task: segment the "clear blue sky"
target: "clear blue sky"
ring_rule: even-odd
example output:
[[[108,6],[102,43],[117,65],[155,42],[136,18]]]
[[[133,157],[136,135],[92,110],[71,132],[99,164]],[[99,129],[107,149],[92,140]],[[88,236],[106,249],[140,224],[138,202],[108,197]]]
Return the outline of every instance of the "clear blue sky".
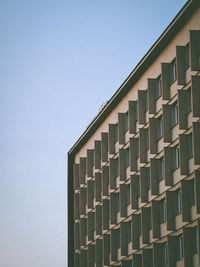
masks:
[[[168,25],[186,1],[184,0],[152,1],[140,0],[21,0],[0,0],[0,7],[0,130],[0,251],[0,267],[66,267],[66,241],[67,237],[66,228],[66,170],[67,152],[86,128],[97,113],[102,103],[110,98],[159,36]]]

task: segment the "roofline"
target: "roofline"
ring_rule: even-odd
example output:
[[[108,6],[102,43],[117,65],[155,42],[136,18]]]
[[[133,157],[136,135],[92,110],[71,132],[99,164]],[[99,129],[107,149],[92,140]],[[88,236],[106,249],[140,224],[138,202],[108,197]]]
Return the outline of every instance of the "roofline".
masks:
[[[130,74],[111,98],[90,124],[84,132],[68,152],[68,157],[72,154],[76,154],[80,149],[87,141],[92,134],[94,133],[104,120],[112,111],[117,105],[120,101],[129,91],[138,80],[143,74],[146,70],[155,60],[161,52],[171,41],[176,34],[184,25],[187,21],[195,12],[200,5],[199,0],[188,0],[186,3],[169,25],[160,36],[136,66]]]

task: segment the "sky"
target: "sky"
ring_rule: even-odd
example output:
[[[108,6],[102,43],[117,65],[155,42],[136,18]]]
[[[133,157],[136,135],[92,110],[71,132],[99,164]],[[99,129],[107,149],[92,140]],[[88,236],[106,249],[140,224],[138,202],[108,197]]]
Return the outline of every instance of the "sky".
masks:
[[[4,0],[0,0],[0,132],[0,267],[67,267],[67,197],[66,193],[67,181],[67,153],[97,114],[102,104],[108,101],[186,2],[185,0],[151,0]]]

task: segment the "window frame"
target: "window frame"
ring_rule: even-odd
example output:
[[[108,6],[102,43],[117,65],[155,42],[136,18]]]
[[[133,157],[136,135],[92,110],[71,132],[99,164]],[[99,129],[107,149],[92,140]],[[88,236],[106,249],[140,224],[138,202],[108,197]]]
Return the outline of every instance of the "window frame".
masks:
[[[125,155],[125,168],[127,169],[130,165],[130,161],[129,150],[129,146],[126,150]]]
[[[170,106],[172,107],[171,114],[171,128],[174,128],[178,123],[178,108],[177,101],[176,101]]]
[[[118,128],[119,126],[117,122],[115,125],[115,131],[114,140],[114,144],[116,144],[117,143],[119,139],[118,132]]]
[[[191,91],[191,87],[190,87],[186,90],[187,92],[187,96],[186,101],[187,103],[186,102],[187,116],[191,111],[192,113],[192,106]]]
[[[146,129],[145,136],[145,150],[148,151],[149,149],[149,128],[144,128]]]
[[[170,66],[170,85],[172,85],[177,79],[176,64],[176,58],[175,58],[171,61]]]
[[[159,158],[160,163],[159,161],[159,182],[163,180],[165,176],[164,175],[165,171],[164,173],[164,157],[163,157]]]
[[[190,61],[190,50],[189,43],[187,43],[184,48],[184,65],[185,71],[189,68],[191,64]]]
[[[163,136],[163,121],[162,116],[161,114],[158,118],[157,131],[157,141],[161,139]]]
[[[173,171],[177,170],[179,168],[180,164],[179,148],[179,145],[175,145],[177,146],[174,146],[174,150],[173,161],[174,165],[173,163]]]
[[[193,146],[192,135],[192,131],[189,135],[188,133],[188,143],[187,141],[188,145],[187,143],[188,149],[188,160],[190,160],[193,156]]]
[[[166,221],[166,202],[165,198],[164,198],[160,200],[160,224],[167,222]]]
[[[162,88],[161,79],[161,75],[159,75],[156,80],[156,92],[155,96],[156,102],[162,95]]]
[[[126,133],[129,129],[129,123],[128,110],[125,114],[125,118],[124,127],[124,132],[126,135]]]
[[[119,158],[117,158],[119,157],[115,158],[115,178],[116,180],[119,175]]]
[[[164,251],[163,256],[163,261],[164,267],[167,267],[168,265],[168,253],[167,242],[166,242],[164,243],[163,244],[163,253]]]
[[[183,259],[184,258],[183,243],[183,238],[181,233],[178,237],[178,251],[177,258],[178,256],[177,260],[179,261]]]
[[[175,191],[176,197],[176,204],[175,208],[176,208],[175,212],[175,216],[179,215],[180,213],[181,215],[182,205],[181,196],[181,192],[180,188]]]
[[[126,201],[126,206],[128,206],[131,202],[131,195],[130,188],[130,184],[131,183],[127,184],[127,188]]]
[[[116,192],[116,215],[119,211],[120,213],[120,204],[119,201],[120,203],[119,196],[119,192]]]

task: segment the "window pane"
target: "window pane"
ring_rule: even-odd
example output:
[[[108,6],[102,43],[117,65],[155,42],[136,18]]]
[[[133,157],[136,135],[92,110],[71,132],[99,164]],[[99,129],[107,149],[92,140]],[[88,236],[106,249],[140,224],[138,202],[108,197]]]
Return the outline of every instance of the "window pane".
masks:
[[[188,157],[189,159],[193,157],[193,153],[192,142],[192,133],[188,135]]]
[[[191,102],[191,91],[190,87],[187,91],[187,101],[186,106],[187,104],[186,108],[187,106],[187,114],[191,112],[192,111]]]
[[[138,218],[139,221],[138,226],[138,234],[141,235],[141,214],[137,215],[139,216],[139,220]]]
[[[149,224],[149,229],[152,229],[152,225],[151,216],[151,207],[149,207],[149,214],[148,218]]]
[[[162,180],[164,177],[164,163],[163,156],[160,160],[159,165],[159,180]]]
[[[120,248],[120,229],[115,230],[118,232],[116,232],[117,238],[117,248]]]
[[[162,95],[161,82],[161,76],[159,76],[156,80],[156,99],[157,99]]]
[[[145,137],[145,147],[147,151],[149,148],[149,141],[148,128],[147,129],[145,133],[146,134]]]
[[[181,260],[183,257],[183,241],[182,236],[181,234],[178,238],[179,253],[178,257],[179,255],[178,260]]]
[[[189,49],[189,45],[188,43],[185,47],[185,59],[184,57],[185,61],[185,69],[187,69],[190,65]]]
[[[193,238],[194,236],[193,241],[193,250],[194,254],[197,253],[198,253],[198,234],[197,225],[194,229],[194,233]]]
[[[161,115],[158,119],[158,123],[157,134],[157,139],[160,139],[163,135],[163,128],[162,117]]]
[[[128,184],[127,187],[127,192],[126,196],[127,200],[126,198],[127,203],[126,201],[127,205],[131,204],[130,203],[130,184]]]
[[[116,193],[116,212],[118,213],[120,211],[119,206],[119,193]]]
[[[114,136],[113,139],[114,137],[114,142],[115,144],[118,140],[118,124],[119,123],[115,124],[115,131]]]
[[[131,240],[131,222],[128,222],[127,225],[127,242],[128,244]]]
[[[170,67],[170,82],[173,83],[176,79],[176,64],[175,59],[171,62]]]
[[[118,158],[116,158],[115,163],[115,177],[116,179],[119,175],[119,163]]]
[[[126,155],[125,167],[128,168],[129,166],[129,148],[127,148],[126,151],[125,157]]]
[[[178,122],[178,111],[177,102],[175,102],[172,106],[171,121],[171,127],[174,127]]]
[[[125,134],[127,132],[129,128],[128,123],[128,112],[126,112],[125,115]]]
[[[165,199],[162,199],[160,203],[160,223],[162,223],[166,221],[166,206]]]
[[[173,171],[177,169],[178,167],[179,169],[179,147],[177,146],[175,147],[174,147],[173,162]]]
[[[165,243],[163,244],[164,256],[164,266],[167,266],[168,262],[168,256],[167,247],[167,243]]]
[[[175,197],[176,200],[175,205],[175,215],[177,215],[181,213],[181,194],[180,189],[179,189],[175,191],[176,195],[176,199]]]

